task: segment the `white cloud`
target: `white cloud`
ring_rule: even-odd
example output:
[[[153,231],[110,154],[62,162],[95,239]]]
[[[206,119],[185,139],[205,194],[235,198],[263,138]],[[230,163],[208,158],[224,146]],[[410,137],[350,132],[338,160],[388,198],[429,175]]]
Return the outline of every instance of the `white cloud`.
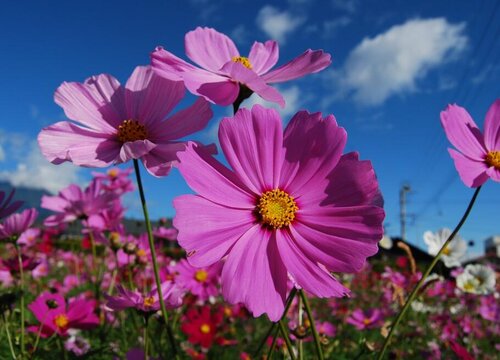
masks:
[[[52,193],[56,193],[63,188],[67,186],[71,183],[82,183],[79,176],[80,168],[71,164],[53,165],[44,158],[39,149],[36,141],[32,141],[29,147],[23,146],[27,153],[16,156],[17,164],[16,168],[12,170],[4,170],[0,171],[0,179],[7,181],[14,186],[23,186],[31,188],[42,189],[46,190]]]
[[[347,16],[341,16],[341,17],[330,20],[323,23],[323,32],[324,36],[333,36],[336,32],[337,30],[350,24],[353,21]]]
[[[417,80],[424,78],[429,71],[448,61],[455,59],[464,51],[469,40],[464,33],[465,23],[452,24],[442,17],[432,19],[412,19],[401,25],[394,26],[385,32],[372,38],[366,38],[350,52],[342,68],[338,71],[329,72],[330,80],[338,90],[330,100],[334,100],[345,97],[351,97],[357,102],[364,105],[377,105],[382,103],[391,96],[417,91]]]
[[[286,43],[286,37],[295,30],[302,24],[305,22],[306,18],[302,16],[296,16],[287,11],[280,11],[276,8],[266,4],[259,12],[257,16],[256,22],[259,28],[274,40],[275,40],[282,44]]]
[[[336,9],[348,12],[349,13],[354,13],[356,10],[358,5],[358,1],[356,0],[331,0],[332,6]]]
[[[486,66],[475,76],[471,79],[471,82],[476,85],[486,81],[488,81],[496,78],[496,74],[500,69],[500,65],[497,65],[491,64],[487,66]]]
[[[3,162],[5,159],[5,152],[3,148],[2,144],[0,144],[0,162]]]
[[[242,43],[246,41],[248,33],[244,25],[240,24],[230,32],[230,38],[238,44],[238,43]]]

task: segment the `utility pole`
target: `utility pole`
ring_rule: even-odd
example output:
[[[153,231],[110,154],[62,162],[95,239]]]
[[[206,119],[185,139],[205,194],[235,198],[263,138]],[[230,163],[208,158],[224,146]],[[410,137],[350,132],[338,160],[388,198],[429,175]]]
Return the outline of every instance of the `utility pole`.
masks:
[[[401,239],[406,242],[406,194],[411,191],[410,185],[406,184],[401,187],[400,192],[400,213],[401,235]]]

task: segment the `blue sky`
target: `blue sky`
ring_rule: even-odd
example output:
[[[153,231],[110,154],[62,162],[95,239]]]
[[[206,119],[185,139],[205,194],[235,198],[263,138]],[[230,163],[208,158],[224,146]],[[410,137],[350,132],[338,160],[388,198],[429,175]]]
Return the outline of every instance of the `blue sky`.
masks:
[[[358,150],[362,158],[373,161],[386,203],[387,234],[399,235],[399,190],[403,184],[409,184],[412,190],[408,196],[408,237],[411,242],[423,247],[423,231],[455,226],[473,192],[461,183],[446,150],[448,143],[439,122],[439,112],[449,103],[455,102],[467,108],[481,128],[488,106],[499,96],[500,60],[500,4],[494,0],[468,1],[362,1],[358,0],[220,1],[199,0],[179,1],[86,1],[30,1],[4,2],[0,14],[0,72],[3,85],[0,90],[0,179],[19,185],[41,188],[54,192],[74,181],[85,184],[91,172],[71,165],[55,166],[44,161],[34,141],[41,128],[64,118],[63,112],[53,101],[53,92],[64,81],[83,81],[87,76],[108,72],[124,83],[136,65],[149,63],[149,54],[157,44],[185,59],[184,34],[198,26],[210,26],[232,37],[242,54],[247,53],[253,41],[279,40],[281,65],[309,48],[324,50],[332,54],[333,64],[323,72],[278,86],[288,103],[282,114],[285,121],[299,109],[333,114],[348,133],[347,151]],[[498,221],[500,198],[499,184],[491,182],[485,185],[469,220],[461,232],[463,238],[476,240],[473,252],[482,252],[482,239],[499,232]],[[169,177],[158,179],[143,174],[152,217],[171,216],[175,214],[170,201],[177,195],[190,191],[175,170]],[[198,139],[207,142],[214,141],[218,122],[230,110],[214,106],[215,115],[206,130],[197,135]],[[127,198],[130,215],[140,217],[136,194]],[[245,106],[260,102],[255,94]],[[195,99],[189,95],[184,105]]]

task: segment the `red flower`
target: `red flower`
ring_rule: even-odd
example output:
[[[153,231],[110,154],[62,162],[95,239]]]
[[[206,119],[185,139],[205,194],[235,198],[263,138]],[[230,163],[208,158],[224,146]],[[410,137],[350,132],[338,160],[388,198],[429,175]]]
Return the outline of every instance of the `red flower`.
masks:
[[[181,328],[181,329],[188,337],[188,341],[193,344],[199,344],[204,348],[210,348],[214,341],[217,341],[217,331],[223,319],[223,315],[220,311],[212,314],[209,307],[205,306],[200,309],[192,309],[187,312],[185,321]]]

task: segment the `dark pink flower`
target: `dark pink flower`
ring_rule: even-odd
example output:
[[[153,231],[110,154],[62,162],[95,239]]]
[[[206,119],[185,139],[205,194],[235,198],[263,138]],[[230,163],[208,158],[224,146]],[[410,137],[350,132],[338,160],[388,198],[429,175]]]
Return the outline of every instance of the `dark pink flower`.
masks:
[[[484,135],[483,135],[465,108],[455,105],[449,105],[445,111],[441,112],[441,123],[450,142],[455,146],[457,150],[449,149],[449,153],[454,160],[455,166],[463,182],[469,187],[478,187],[485,183],[489,178],[500,183],[500,98],[492,104],[487,113],[484,124]]]
[[[134,308],[143,312],[157,312],[160,308],[160,304],[158,294],[156,288],[145,295],[136,290],[128,290],[118,284],[117,289],[117,296],[110,296],[105,294],[107,301],[106,306],[113,310],[118,311],[130,308]],[[161,288],[166,308],[171,309],[176,308],[182,305],[182,298],[185,292],[172,282],[163,282]]]
[[[17,201],[11,202],[13,198],[15,192],[14,188],[6,199],[5,197],[6,193],[4,191],[0,191],[0,219],[1,219],[10,215],[17,211],[23,204],[25,202],[21,201]]]
[[[0,225],[0,239],[10,239],[14,238],[16,239],[32,226],[38,215],[38,211],[34,208],[30,208],[25,210],[20,213],[15,213],[4,219]]]
[[[202,96],[216,104],[226,106],[234,103],[240,93],[240,84],[243,84],[250,93],[254,92],[267,101],[278,103],[283,107],[285,103],[281,94],[268,84],[282,82],[298,78],[311,73],[315,73],[324,69],[331,63],[331,55],[319,50],[308,50],[293,60],[274,70],[270,70],[278,61],[279,51],[278,44],[274,41],[268,41],[264,43],[254,42],[248,57],[241,56],[233,41],[225,35],[211,28],[198,27],[185,35],[186,55],[195,63],[202,68],[195,67],[160,47],[151,54],[153,68],[159,75],[172,80],[183,80],[189,91],[196,95]]]
[[[166,176],[177,159],[176,152],[185,148],[185,144],[176,140],[203,129],[213,114],[206,100],[200,99],[188,108],[178,112],[166,120],[164,119],[184,97],[184,85],[180,82],[171,81],[155,75],[149,66],[138,66],[123,87],[112,75],[103,74],[91,77],[83,83],[65,82],[56,90],[55,100],[64,110],[68,118],[76,122],[62,121],[43,129],[38,137],[39,145],[45,157],[54,164],[70,161],[79,166],[94,167],[102,167],[126,162],[132,159],[141,159],[148,171],[155,176]]]
[[[28,307],[40,323],[40,326],[30,326],[29,331],[37,333],[41,325],[41,337],[48,337],[53,335],[54,333],[60,336],[66,336],[69,329],[90,329],[99,325],[99,320],[94,311],[96,304],[95,300],[79,299],[71,299],[67,304],[63,296],[57,293],[53,294],[47,292],[43,293],[32,303]]]
[[[134,186],[129,176],[133,172],[133,168],[128,168],[124,170],[119,169],[118,167],[113,167],[115,168],[109,169],[106,173],[94,172],[92,173],[95,179],[96,179],[102,183],[102,188],[107,191],[111,191],[116,192],[121,195],[127,192],[130,192],[134,190]]]
[[[185,152],[179,153],[180,171],[189,185],[199,195],[184,195],[173,200],[176,213],[173,225],[179,230],[178,241],[187,252],[189,262],[195,267],[207,267],[225,258],[221,279],[223,296],[230,303],[244,303],[256,317],[266,312],[273,322],[281,317],[287,292],[288,274],[298,286],[318,297],[344,296],[350,292],[329,272],[355,272],[360,270],[368,257],[378,252],[377,244],[383,234],[382,222],[384,217],[381,197],[374,171],[369,161],[359,161],[357,153],[342,154],[346,141],[346,131],[338,126],[333,116],[322,117],[320,113],[299,112],[292,118],[283,135],[281,119],[277,111],[256,105],[250,110],[242,109],[232,118],[223,118],[219,130],[219,137],[222,149],[233,170],[227,168],[194,144],[190,144]]]
[[[187,260],[183,259],[175,266],[175,270],[177,273],[175,280],[180,286],[188,290],[193,294],[199,297],[200,300],[205,301],[211,296],[217,296],[219,292],[218,288],[222,263],[217,263],[207,267],[196,268],[189,264]]]
[[[0,262],[2,265],[12,273],[20,273],[20,266],[18,257],[16,256],[6,259],[1,259]],[[33,257],[22,254],[21,256],[21,260],[23,271],[30,271],[36,268],[40,264],[40,260]]]
[[[383,322],[383,318],[382,313],[379,309],[369,309],[367,310],[357,309],[347,318],[346,322],[355,326],[357,330],[362,330],[376,328],[381,326]]]

